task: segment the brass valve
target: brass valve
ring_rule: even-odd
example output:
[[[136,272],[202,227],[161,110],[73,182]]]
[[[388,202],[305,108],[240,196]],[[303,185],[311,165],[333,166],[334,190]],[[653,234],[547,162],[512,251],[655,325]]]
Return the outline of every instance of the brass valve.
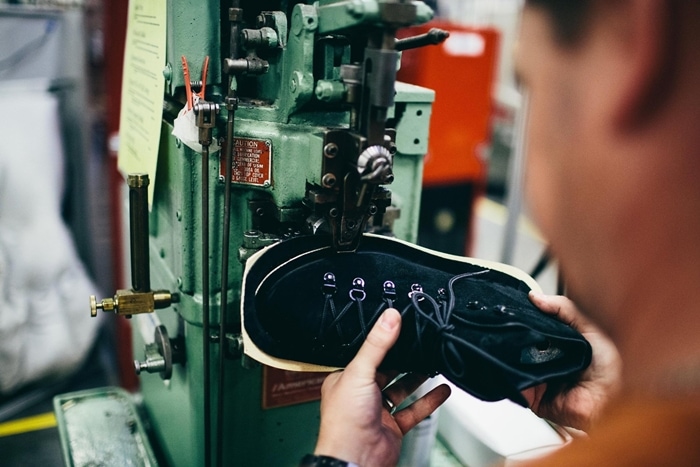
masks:
[[[127,181],[129,189],[130,239],[132,288],[128,290],[122,289],[118,290],[113,298],[104,298],[99,303],[94,295],[90,297],[91,316],[96,318],[98,309],[128,317],[135,314],[151,313],[158,309],[165,308],[177,301],[178,295],[165,290],[151,290],[150,281],[149,252],[148,201],[148,191],[149,179],[147,174],[128,174]]]
[[[165,308],[171,305],[174,297],[170,292],[162,290],[160,291],[138,292],[123,289],[117,291],[113,298],[105,298],[98,303],[94,295],[90,296],[91,317],[96,317],[98,309],[107,312],[112,312],[118,315],[130,316],[135,314],[150,313],[158,309]]]

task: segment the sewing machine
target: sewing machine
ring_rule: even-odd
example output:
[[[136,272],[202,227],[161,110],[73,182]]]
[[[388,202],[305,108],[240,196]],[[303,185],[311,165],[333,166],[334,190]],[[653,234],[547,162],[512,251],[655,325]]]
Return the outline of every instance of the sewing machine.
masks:
[[[142,436],[146,432],[138,416],[126,415],[126,439],[137,439],[145,466],[160,457],[169,465],[296,465],[303,454],[313,450],[318,428],[318,390],[325,375],[288,373],[264,367],[243,357],[240,333],[239,304],[243,263],[257,249],[293,235],[327,234],[335,249],[352,252],[364,231],[392,235],[410,241],[416,241],[423,159],[426,149],[433,91],[395,81],[402,50],[441,42],[447,36],[440,31],[396,41],[397,30],[431,20],[433,11],[422,2],[395,0],[323,0],[311,2],[232,0],[229,4],[206,0],[171,0],[167,2],[163,113],[155,178],[145,170],[126,174],[129,196],[131,287],[105,299],[91,298],[92,315],[104,311],[131,318],[136,372],[140,374],[140,396],[155,440],[152,452]],[[71,396],[56,401],[64,438],[71,438],[70,426],[80,423],[64,415],[83,398]],[[100,394],[115,403],[122,393]],[[91,441],[94,456],[105,441]],[[148,37],[141,37],[142,45],[149,48]],[[114,434],[113,443],[125,443]],[[75,448],[64,440],[67,452]],[[93,394],[83,399],[100,400]]]

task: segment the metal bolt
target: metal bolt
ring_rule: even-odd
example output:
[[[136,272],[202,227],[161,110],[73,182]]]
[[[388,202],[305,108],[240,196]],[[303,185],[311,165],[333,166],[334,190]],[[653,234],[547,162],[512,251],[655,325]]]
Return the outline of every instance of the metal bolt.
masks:
[[[331,188],[335,185],[337,180],[334,174],[330,173],[326,173],[322,178],[322,184],[327,188]]]
[[[268,188],[271,186],[271,182],[268,180],[267,180],[263,182],[263,187]]]
[[[324,155],[329,158],[333,158],[338,154],[339,148],[336,143],[329,143],[325,145],[324,150]]]
[[[179,221],[183,220],[182,219],[182,215],[181,211],[177,210],[179,211],[176,211],[176,219]]]

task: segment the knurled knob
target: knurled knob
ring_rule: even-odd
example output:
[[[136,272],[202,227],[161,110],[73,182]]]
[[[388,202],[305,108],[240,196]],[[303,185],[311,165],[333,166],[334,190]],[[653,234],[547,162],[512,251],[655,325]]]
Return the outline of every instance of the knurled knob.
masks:
[[[90,305],[91,317],[96,317],[97,315],[97,305],[96,296],[91,294],[90,299]]]
[[[97,310],[102,310],[107,312],[111,312],[118,308],[118,304],[115,299],[111,298],[107,298],[102,300],[98,302],[95,296],[91,294],[90,298],[91,316],[96,318],[97,314]]]

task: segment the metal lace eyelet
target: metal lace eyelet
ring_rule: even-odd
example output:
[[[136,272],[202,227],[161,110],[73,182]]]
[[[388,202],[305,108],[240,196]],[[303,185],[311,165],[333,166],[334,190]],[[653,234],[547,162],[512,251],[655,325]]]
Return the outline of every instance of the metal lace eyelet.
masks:
[[[324,295],[331,295],[335,294],[337,290],[335,274],[328,272],[323,275],[323,284],[322,288]]]
[[[395,301],[397,297],[396,288],[395,284],[391,281],[388,280],[384,282],[383,287],[383,297],[386,301],[387,300]]]
[[[412,284],[411,286],[411,290],[408,294],[408,298],[412,299],[414,294],[417,293],[423,293],[423,287],[419,284]],[[419,296],[418,301],[420,301],[424,300],[424,298]]]
[[[353,288],[350,290],[349,295],[352,300],[356,300],[363,301],[366,297],[366,293],[364,290],[365,282],[362,278],[358,277],[353,280]]]

